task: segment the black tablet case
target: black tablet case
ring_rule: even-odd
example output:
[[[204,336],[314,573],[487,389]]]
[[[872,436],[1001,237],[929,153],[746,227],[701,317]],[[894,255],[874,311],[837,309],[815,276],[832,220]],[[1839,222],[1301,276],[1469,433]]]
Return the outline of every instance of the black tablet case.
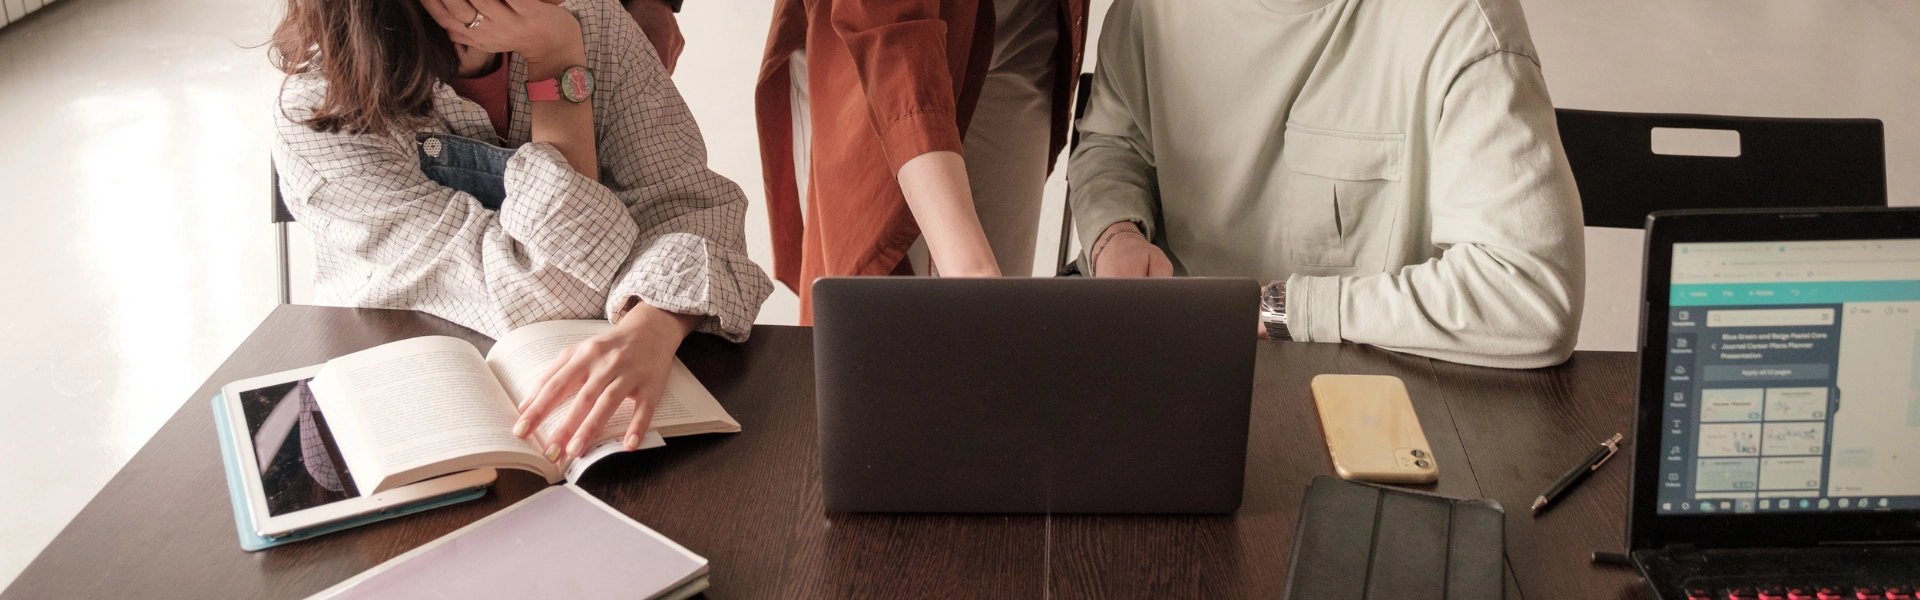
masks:
[[[1303,600],[1447,600],[1504,598],[1504,509],[1492,499],[1456,499],[1319,476],[1308,486],[1292,549],[1285,598]]]

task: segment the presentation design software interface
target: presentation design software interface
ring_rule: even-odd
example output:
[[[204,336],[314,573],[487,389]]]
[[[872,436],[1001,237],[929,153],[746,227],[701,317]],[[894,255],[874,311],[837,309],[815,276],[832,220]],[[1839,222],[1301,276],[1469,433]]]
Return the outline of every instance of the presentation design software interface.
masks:
[[[1660,513],[1920,510],[1920,240],[1853,241],[1704,243],[1675,245],[1667,343],[1660,504]]]

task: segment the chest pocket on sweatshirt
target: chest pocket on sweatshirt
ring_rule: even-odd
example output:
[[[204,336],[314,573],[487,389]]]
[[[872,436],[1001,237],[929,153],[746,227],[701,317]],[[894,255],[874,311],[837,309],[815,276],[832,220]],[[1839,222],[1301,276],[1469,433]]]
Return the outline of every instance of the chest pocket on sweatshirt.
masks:
[[[1383,206],[1383,190],[1402,177],[1403,133],[1360,133],[1316,128],[1288,122],[1284,136],[1282,156],[1287,178],[1280,216],[1292,262],[1306,265],[1352,267],[1368,232],[1378,229],[1375,222],[1391,218],[1392,207]]]

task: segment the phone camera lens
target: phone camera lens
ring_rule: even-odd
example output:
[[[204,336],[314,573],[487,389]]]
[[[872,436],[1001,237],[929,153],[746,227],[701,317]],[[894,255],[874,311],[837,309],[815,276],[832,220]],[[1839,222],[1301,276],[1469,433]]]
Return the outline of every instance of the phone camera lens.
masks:
[[[1417,458],[1424,458],[1427,454],[1422,450],[1418,449],[1414,449],[1409,453],[1413,456]]]
[[[1416,466],[1422,468],[1427,468],[1431,466],[1430,462],[1426,460],[1417,460],[1415,463]]]

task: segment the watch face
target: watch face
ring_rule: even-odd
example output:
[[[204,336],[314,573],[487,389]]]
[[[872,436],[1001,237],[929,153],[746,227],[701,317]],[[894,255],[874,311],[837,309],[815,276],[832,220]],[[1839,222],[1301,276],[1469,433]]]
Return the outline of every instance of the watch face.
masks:
[[[1262,309],[1269,312],[1284,312],[1286,305],[1286,290],[1284,281],[1276,281],[1263,286],[1262,293]]]
[[[560,85],[562,96],[567,100],[574,103],[584,102],[592,95],[595,83],[591,71],[582,66],[575,66],[567,69],[560,78]]]

